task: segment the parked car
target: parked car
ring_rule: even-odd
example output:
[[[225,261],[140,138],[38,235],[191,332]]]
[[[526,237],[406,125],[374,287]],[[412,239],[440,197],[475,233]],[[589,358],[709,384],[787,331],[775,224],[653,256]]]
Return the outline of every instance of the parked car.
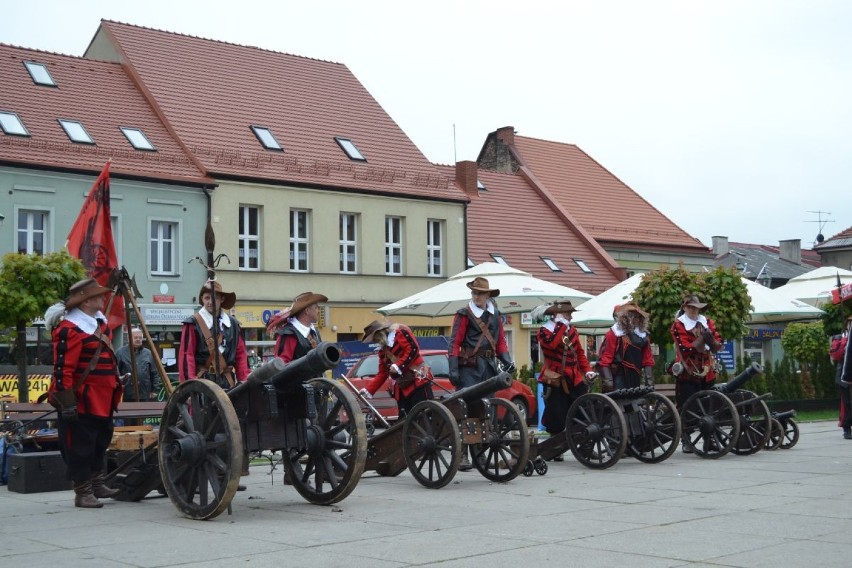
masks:
[[[456,392],[449,380],[449,368],[447,352],[443,350],[421,350],[425,362],[431,369],[434,380],[432,388],[434,396],[438,398]],[[514,403],[529,424],[537,420],[536,397],[528,385],[514,379],[510,388],[497,391],[496,396]],[[362,357],[349,371],[346,376],[356,389],[362,389],[378,373],[378,354]],[[389,394],[390,382],[389,380],[376,391],[374,398],[369,401],[387,421],[392,421],[398,419],[398,408],[395,401]]]

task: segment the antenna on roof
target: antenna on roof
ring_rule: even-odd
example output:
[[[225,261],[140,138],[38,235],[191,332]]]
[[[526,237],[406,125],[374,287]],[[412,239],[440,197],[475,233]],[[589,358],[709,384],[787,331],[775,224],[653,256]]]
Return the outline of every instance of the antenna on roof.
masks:
[[[827,217],[831,214],[830,212],[816,211],[808,211],[808,213],[816,214],[819,218],[815,221],[806,221],[809,222],[814,222],[819,223],[818,233],[816,236],[814,244],[818,244],[822,243],[825,239],[823,232],[825,225],[830,222],[834,222],[834,220]],[[823,219],[823,215],[827,216]]]

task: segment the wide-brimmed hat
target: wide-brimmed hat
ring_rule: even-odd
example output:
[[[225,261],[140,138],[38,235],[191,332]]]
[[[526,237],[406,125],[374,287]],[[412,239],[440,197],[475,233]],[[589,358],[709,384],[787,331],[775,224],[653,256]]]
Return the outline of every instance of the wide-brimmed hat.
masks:
[[[635,302],[629,302],[618,306],[616,313],[619,315],[623,313],[632,311],[641,314],[645,319],[649,318],[649,314],[640,308]]]
[[[500,290],[491,288],[487,279],[482,277],[477,277],[471,281],[466,283],[466,286],[470,289],[474,291],[483,292],[488,292],[490,295],[490,297],[496,297],[500,295]]]
[[[568,300],[557,300],[546,309],[544,313],[547,315],[552,315],[558,313],[571,313],[577,311],[577,308],[573,307],[572,302]]]
[[[377,332],[387,329],[393,324],[388,318],[383,320],[375,320],[369,324],[364,329],[364,334],[362,338],[362,342],[367,343],[373,342],[374,337]]]
[[[313,292],[305,292],[295,297],[289,311],[289,317],[295,317],[302,311],[311,305],[328,301],[328,299],[325,295],[312,293]]]
[[[110,293],[111,289],[100,286],[95,279],[91,278],[76,282],[70,287],[67,299],[65,301],[66,310],[70,310],[78,306],[88,299],[94,297],[105,294]]]
[[[224,292],[221,284],[217,281],[208,281],[201,287],[198,297],[199,304],[203,305],[201,298],[202,298],[203,294],[213,292],[222,295],[222,299],[219,306],[222,309],[228,310],[234,306],[236,301],[236,294],[233,292]]]
[[[700,301],[697,295],[693,294],[690,294],[685,296],[682,303],[682,307],[691,306],[700,309],[706,308],[707,304]]]

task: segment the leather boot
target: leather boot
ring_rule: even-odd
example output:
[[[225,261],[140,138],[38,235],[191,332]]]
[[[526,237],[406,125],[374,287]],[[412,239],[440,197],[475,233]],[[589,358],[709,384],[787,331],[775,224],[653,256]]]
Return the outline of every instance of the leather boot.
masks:
[[[75,482],[73,487],[75,494],[75,507],[86,508],[101,508],[103,505],[95,496],[93,492],[91,480],[83,482]]]
[[[462,458],[458,470],[461,471],[470,471],[473,467],[469,459],[468,454],[469,453],[467,444],[462,444]]]
[[[104,482],[104,476],[102,472],[94,475],[91,479],[92,492],[96,498],[112,498],[120,494],[121,490],[107,487]]]

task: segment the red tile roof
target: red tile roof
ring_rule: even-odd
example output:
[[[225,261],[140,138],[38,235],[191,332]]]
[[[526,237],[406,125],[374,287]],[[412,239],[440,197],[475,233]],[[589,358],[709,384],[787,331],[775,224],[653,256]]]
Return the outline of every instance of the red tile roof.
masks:
[[[0,84],[2,88],[0,111],[16,113],[30,133],[29,137],[0,134],[0,161],[6,163],[92,172],[99,172],[108,159],[112,159],[111,174],[195,184],[212,184],[213,180],[205,177],[171,136],[119,65],[41,51],[0,44]],[[95,142],[95,146],[71,142],[57,119],[80,121]],[[45,64],[58,87],[42,86],[34,83],[24,65],[25,60]],[[133,148],[118,127],[140,128],[158,151],[141,151]]]
[[[256,48],[189,36],[104,20],[96,38],[105,32],[119,52],[123,62],[131,68],[183,142],[202,163],[208,174],[218,178],[227,177],[394,194],[404,194],[435,199],[465,201],[465,196],[434,167],[345,65]],[[285,152],[265,150],[250,129],[251,124],[269,128]],[[366,158],[368,163],[351,161],[334,141],[334,137],[350,138]]]
[[[518,173],[503,173],[479,170],[478,179],[487,188],[471,199],[468,209],[468,256],[476,263],[493,262],[492,253],[502,255],[508,264],[542,279],[574,288],[594,295],[602,292],[625,278],[626,274],[603,249],[586,243],[578,233],[583,230],[571,225],[568,214],[556,205],[552,206]],[[583,260],[594,273],[585,274],[572,259]],[[540,257],[548,257],[560,268],[561,272],[553,272]],[[438,166],[449,176],[456,177],[452,166]]]
[[[522,166],[529,168],[543,185],[600,244],[607,246],[618,244],[645,248],[656,247],[693,253],[709,252],[707,247],[679,227],[648,202],[576,145],[549,141],[515,135],[510,137],[510,144]],[[500,134],[504,128],[488,137]]]

